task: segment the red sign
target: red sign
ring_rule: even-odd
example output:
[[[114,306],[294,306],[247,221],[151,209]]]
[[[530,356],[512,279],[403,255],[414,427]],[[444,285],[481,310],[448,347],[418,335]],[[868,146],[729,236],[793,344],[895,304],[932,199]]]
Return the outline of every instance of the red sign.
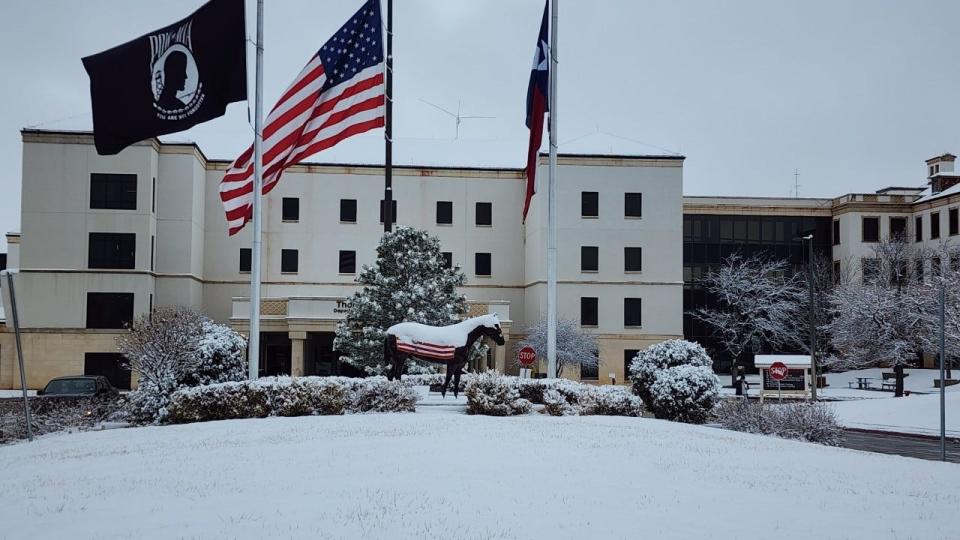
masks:
[[[776,381],[780,381],[784,380],[787,376],[789,372],[788,367],[783,363],[778,361],[773,363],[772,363],[768,369],[771,378]]]
[[[527,367],[533,364],[536,360],[536,352],[532,347],[526,346],[521,349],[518,354],[518,359],[521,365]]]

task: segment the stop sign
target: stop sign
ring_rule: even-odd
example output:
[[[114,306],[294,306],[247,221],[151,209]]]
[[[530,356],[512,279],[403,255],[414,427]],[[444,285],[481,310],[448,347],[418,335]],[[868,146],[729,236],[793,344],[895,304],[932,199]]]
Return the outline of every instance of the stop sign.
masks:
[[[534,349],[530,346],[526,346],[521,349],[518,354],[518,360],[520,364],[526,367],[531,365],[535,362],[536,358],[536,353]]]
[[[789,371],[787,367],[784,363],[778,361],[773,363],[768,368],[771,378],[776,381],[780,381],[784,380],[787,376]]]

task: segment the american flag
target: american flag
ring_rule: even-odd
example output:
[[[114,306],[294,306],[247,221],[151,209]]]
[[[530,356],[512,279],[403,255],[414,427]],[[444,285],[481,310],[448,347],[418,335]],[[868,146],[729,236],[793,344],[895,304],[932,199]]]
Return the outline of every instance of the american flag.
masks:
[[[380,1],[367,0],[362,7],[309,61],[267,116],[263,133],[263,195],[267,194],[277,185],[284,170],[318,152],[331,147],[347,138],[385,125],[384,60]],[[225,210],[230,236],[239,232],[252,217],[253,191],[253,149],[252,145],[233,163],[221,182],[220,193]]]

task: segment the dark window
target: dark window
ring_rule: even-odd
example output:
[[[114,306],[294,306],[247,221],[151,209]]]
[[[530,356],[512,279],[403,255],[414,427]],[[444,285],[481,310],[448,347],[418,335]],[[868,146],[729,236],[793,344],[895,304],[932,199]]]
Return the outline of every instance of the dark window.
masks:
[[[299,221],[299,198],[285,198],[282,199],[282,221],[288,221],[295,222]]]
[[[890,217],[890,239],[906,241],[907,218],[902,217]]]
[[[949,236],[957,235],[960,231],[960,222],[958,222],[958,208],[951,208],[948,212],[948,218]]]
[[[252,250],[249,248],[241,248],[239,255],[239,272],[244,273],[251,272],[252,262]]]
[[[930,214],[930,239],[938,239],[940,235],[940,225],[939,212],[934,212]]]
[[[624,269],[627,272],[638,272],[642,271],[642,248],[638,247],[624,247],[625,266]]]
[[[879,260],[875,258],[864,258],[861,261],[862,277],[863,283],[873,283],[879,278]]]
[[[581,272],[594,272],[598,271],[598,247],[594,246],[581,246]]]
[[[625,380],[630,380],[630,366],[633,360],[639,352],[639,350],[633,349],[625,349],[624,352],[624,374]]]
[[[150,270],[153,271],[155,270],[155,236],[151,236],[150,266]]]
[[[84,375],[91,376],[105,376],[113,386],[120,390],[131,390],[131,370],[127,367],[127,362],[123,355],[118,353],[85,353],[84,364]]]
[[[839,284],[841,275],[841,265],[840,261],[833,261],[833,284]]]
[[[135,265],[135,251],[136,235],[132,233],[89,233],[88,258],[88,267],[94,269],[133,269]]]
[[[393,199],[391,204],[392,212],[392,223],[396,224],[397,220],[397,200]],[[385,201],[381,199],[380,203],[379,222],[384,224],[384,217]]]
[[[642,193],[625,193],[625,217],[637,218],[642,217]]]
[[[833,240],[833,245],[840,245],[840,220],[833,220],[833,230],[832,234]]]
[[[87,293],[86,327],[90,329],[122,329],[130,326],[133,320],[134,298],[134,293]]]
[[[591,192],[585,191],[581,193],[581,217],[598,217],[599,213],[599,196],[598,192]]]
[[[862,242],[879,242],[879,217],[862,217]]]
[[[599,376],[599,365],[593,365],[589,366],[587,365],[581,365],[581,380],[586,380],[590,381],[594,380],[598,380]]]
[[[581,297],[580,316],[580,322],[581,326],[598,326],[598,297]]]
[[[442,255],[444,268],[450,269],[453,268],[453,257],[452,252],[442,252],[441,255]]]
[[[492,226],[492,203],[488,202],[476,202],[476,226]]]
[[[0,270],[5,270],[7,267],[7,254],[0,253]]]
[[[491,276],[491,253],[475,253],[475,275],[480,276]]]
[[[298,273],[298,250],[292,249],[283,249],[281,252],[281,273]]]
[[[642,318],[641,314],[642,302],[640,298],[624,298],[624,327],[638,327],[642,325]]]
[[[97,209],[137,210],[137,178],[135,174],[121,174],[91,173],[90,208]]]
[[[915,242],[921,242],[923,239],[923,223],[922,216],[917,216],[915,219]]]
[[[344,274],[352,274],[356,273],[356,251],[347,251],[341,250],[339,253],[339,273]]]
[[[156,213],[156,178],[154,177],[152,181],[152,204],[151,209],[153,213]]]
[[[931,257],[931,276],[937,277],[941,276],[942,272],[942,260],[938,257]]]
[[[436,224],[453,224],[453,205],[452,201],[437,201],[436,206]]]
[[[340,199],[340,222],[355,223],[357,220],[357,201],[354,199]]]

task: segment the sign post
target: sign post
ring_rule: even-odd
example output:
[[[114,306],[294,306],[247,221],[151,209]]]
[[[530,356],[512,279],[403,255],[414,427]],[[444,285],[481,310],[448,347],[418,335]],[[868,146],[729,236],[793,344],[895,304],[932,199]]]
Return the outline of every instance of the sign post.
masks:
[[[525,346],[518,353],[518,361],[522,367],[521,368],[521,378],[529,378],[530,371],[530,367],[536,360],[536,352],[531,346]]]
[[[768,369],[770,374],[770,377],[777,382],[778,390],[778,402],[782,403],[781,382],[789,375],[789,368],[782,362],[777,361],[772,363]]]

